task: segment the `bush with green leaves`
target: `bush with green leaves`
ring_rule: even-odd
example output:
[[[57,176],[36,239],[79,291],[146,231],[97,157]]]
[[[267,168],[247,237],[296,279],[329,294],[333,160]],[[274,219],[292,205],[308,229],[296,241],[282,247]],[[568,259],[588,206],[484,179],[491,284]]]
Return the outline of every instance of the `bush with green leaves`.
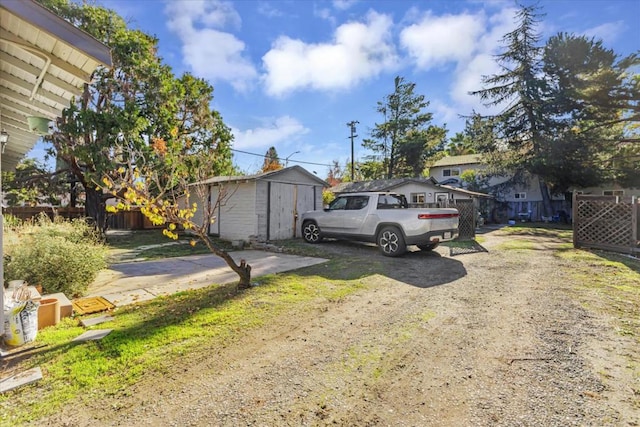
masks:
[[[44,214],[32,221],[27,221],[20,225],[6,226],[4,243],[5,261],[5,280],[24,280],[33,285],[41,285],[45,294],[62,292],[69,297],[77,297],[83,295],[100,270],[106,267],[106,249],[101,242],[100,235],[86,221],[77,219],[70,221],[57,217],[52,221]]]

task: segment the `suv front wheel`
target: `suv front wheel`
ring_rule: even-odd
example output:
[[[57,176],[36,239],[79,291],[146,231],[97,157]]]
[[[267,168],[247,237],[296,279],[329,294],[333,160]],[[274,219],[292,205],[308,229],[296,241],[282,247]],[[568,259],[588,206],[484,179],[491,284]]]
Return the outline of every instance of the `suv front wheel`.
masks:
[[[390,227],[384,227],[379,233],[377,239],[377,245],[384,256],[395,257],[400,256],[406,252],[406,245],[402,234],[398,228],[389,226]]]

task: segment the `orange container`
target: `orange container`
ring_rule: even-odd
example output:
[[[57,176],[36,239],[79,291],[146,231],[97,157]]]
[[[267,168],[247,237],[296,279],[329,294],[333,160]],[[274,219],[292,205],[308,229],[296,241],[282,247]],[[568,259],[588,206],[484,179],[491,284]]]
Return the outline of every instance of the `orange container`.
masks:
[[[43,299],[40,301],[40,305],[38,309],[38,331],[48,326],[52,326],[58,324],[60,320],[60,308],[59,301],[53,297],[49,299]]]

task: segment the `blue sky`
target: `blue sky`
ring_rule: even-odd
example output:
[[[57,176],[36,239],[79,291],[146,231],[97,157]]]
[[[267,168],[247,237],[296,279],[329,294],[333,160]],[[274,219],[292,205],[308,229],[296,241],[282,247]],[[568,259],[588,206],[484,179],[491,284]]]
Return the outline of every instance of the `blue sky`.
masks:
[[[436,125],[447,125],[449,138],[464,128],[464,120],[459,115],[468,115],[472,110],[485,111],[479,100],[467,93],[481,88],[481,77],[498,71],[493,57],[500,49],[500,38],[514,27],[515,1],[486,0],[377,1],[343,0],[326,1],[294,0],[267,1],[255,0],[228,1],[208,0],[98,0],[99,4],[115,10],[133,26],[159,38],[159,55],[179,74],[188,71],[209,81],[215,87],[213,107],[219,111],[234,133],[234,161],[244,172],[255,173],[262,165],[262,155],[273,145],[282,159],[289,157],[289,165],[298,164],[325,179],[331,160],[339,160],[343,166],[351,158],[348,121],[359,121],[354,147],[356,160],[367,154],[360,142],[382,118],[375,110],[377,102],[392,91],[394,77],[399,75],[416,84],[416,91],[426,97]],[[539,2],[546,14],[540,27],[544,40],[560,31],[601,38],[606,46],[624,56],[640,49],[640,0],[544,0]]]

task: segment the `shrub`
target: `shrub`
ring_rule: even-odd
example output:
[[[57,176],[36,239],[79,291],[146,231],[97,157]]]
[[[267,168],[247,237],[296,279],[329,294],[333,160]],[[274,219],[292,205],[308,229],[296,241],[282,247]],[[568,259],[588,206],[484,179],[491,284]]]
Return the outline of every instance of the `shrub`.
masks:
[[[106,249],[100,242],[99,234],[83,220],[66,221],[61,218],[56,218],[52,221],[45,215],[21,225],[7,228],[5,235],[5,276],[6,280],[24,280],[33,285],[41,285],[45,293],[63,292],[67,296],[74,297],[81,296],[93,281],[100,270],[106,267]]]

